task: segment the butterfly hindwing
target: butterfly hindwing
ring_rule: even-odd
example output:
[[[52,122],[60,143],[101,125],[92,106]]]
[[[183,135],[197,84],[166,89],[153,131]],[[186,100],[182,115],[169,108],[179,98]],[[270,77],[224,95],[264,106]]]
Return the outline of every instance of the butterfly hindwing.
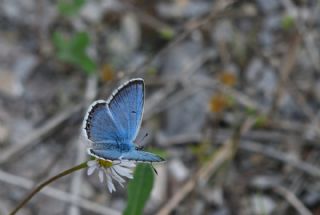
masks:
[[[121,157],[121,159],[126,160],[131,160],[141,162],[160,162],[164,161],[164,159],[157,155],[148,152],[135,150],[134,149],[128,152],[129,153],[124,153]]]
[[[125,153],[122,153],[118,150],[103,150],[93,149],[89,149],[89,154],[90,154],[101,159],[114,160],[130,160],[140,162],[160,162],[164,161],[164,159],[157,155],[148,152],[135,150],[134,149],[129,151]]]
[[[122,130],[118,126],[114,119],[111,115],[107,105],[107,102],[102,100],[98,100],[91,105],[89,109],[85,118],[83,126],[86,137],[94,143],[99,144],[107,143],[112,142],[116,142],[116,140],[120,138],[124,135]]]
[[[104,160],[118,160],[119,158],[122,154],[119,150],[115,149],[116,150],[112,150],[92,149],[88,149],[88,153],[93,156]]]

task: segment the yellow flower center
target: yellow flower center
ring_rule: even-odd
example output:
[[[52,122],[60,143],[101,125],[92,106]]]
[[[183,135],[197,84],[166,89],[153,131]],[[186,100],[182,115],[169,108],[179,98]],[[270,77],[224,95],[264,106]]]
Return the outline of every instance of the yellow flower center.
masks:
[[[110,161],[99,159],[97,159],[98,164],[102,167],[104,167],[108,168],[112,166],[112,162]]]

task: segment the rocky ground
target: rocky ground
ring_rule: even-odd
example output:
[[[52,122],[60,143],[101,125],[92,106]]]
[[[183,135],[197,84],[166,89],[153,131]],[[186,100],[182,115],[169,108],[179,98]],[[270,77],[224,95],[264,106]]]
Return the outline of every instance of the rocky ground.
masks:
[[[151,198],[144,214],[210,214],[219,215],[320,214],[320,170],[319,161],[320,111],[320,63],[319,58],[320,6],[317,0],[263,0],[243,1],[177,0],[163,1],[113,0],[71,1],[67,3],[45,0],[1,0],[0,9],[0,214],[7,214],[35,184],[86,159],[86,146],[80,136],[81,124],[87,107],[94,99],[106,99],[117,86],[130,78],[139,77],[144,78],[146,85],[146,100],[142,134],[150,134],[142,143],[149,149],[160,151],[166,158],[168,162],[156,166],[158,173]],[[33,199],[19,214],[40,214],[121,214],[126,203],[126,188],[117,187],[117,193],[110,194],[96,177],[88,177],[84,172],[60,179]]]

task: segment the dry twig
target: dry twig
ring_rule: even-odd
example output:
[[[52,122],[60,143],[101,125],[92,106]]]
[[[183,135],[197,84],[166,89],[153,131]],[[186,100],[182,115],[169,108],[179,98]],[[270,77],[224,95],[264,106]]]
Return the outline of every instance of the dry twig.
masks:
[[[282,95],[288,81],[290,73],[291,73],[295,64],[296,58],[298,54],[298,48],[300,47],[301,39],[300,35],[294,35],[294,36],[291,42],[293,44],[289,44],[289,49],[287,53],[284,58],[282,67],[280,70],[280,79],[277,86],[271,107],[268,115],[271,116],[276,110],[278,106]]]
[[[80,207],[93,212],[101,214],[115,215],[119,215],[121,214],[117,211],[106,207],[90,201],[79,197],[75,198],[70,194],[66,192],[56,189],[50,186],[49,186],[39,192],[41,193],[51,197],[59,200],[77,205]],[[30,190],[31,189],[35,186],[34,182],[28,179],[11,174],[0,170],[0,181],[19,187]]]
[[[92,76],[87,79],[87,85],[85,95],[85,100],[88,105],[89,107],[89,105],[96,96],[97,92],[97,78],[96,76]],[[70,191],[72,196],[75,202],[77,200],[80,193],[80,191],[79,187],[81,187],[82,181],[82,175],[80,174],[74,174],[71,181],[71,187]],[[84,159],[85,161],[86,153],[85,155],[83,144],[80,144],[80,138],[82,137],[77,137],[75,141],[74,141],[77,145],[77,153],[76,164],[79,163],[83,162]],[[78,205],[74,204],[72,204],[69,209],[69,215],[76,215],[81,214],[79,210]]]
[[[293,193],[289,190],[283,187],[279,186],[278,186],[273,189],[273,190],[280,195],[286,199],[290,205],[291,205],[300,213],[298,214],[305,215],[312,215],[312,213],[309,209],[305,207],[303,203],[296,197],[294,193]]]
[[[244,150],[261,154],[272,158],[285,163],[294,167],[302,171],[311,176],[319,178],[320,176],[320,169],[315,166],[301,160],[296,159],[291,157],[284,153],[270,147],[263,145],[250,141],[244,141],[240,143],[240,148]]]
[[[229,160],[234,156],[238,143],[240,136],[243,131],[243,125],[247,124],[245,120],[241,125],[235,132],[233,136],[227,140],[223,146],[219,150],[218,149],[207,163],[199,169],[194,178],[189,179],[176,194],[171,197],[168,201],[156,215],[167,215],[179,205],[182,200],[195,188],[198,181],[201,185],[206,184],[212,174],[225,162]]]
[[[1,155],[0,156],[0,164],[6,162],[8,162],[13,159],[20,154],[21,151],[34,146],[35,145],[43,138],[48,135],[51,131],[55,129],[66,120],[79,111],[84,107],[84,103],[81,104],[75,105],[74,105],[63,111],[54,116],[50,119],[42,126],[34,130],[30,135],[23,139],[21,141],[19,144],[15,144],[13,145],[9,148],[3,151]]]

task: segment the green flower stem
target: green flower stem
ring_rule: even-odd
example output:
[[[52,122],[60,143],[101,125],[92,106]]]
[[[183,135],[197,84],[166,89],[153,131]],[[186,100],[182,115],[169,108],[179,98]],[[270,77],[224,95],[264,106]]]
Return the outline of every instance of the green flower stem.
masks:
[[[87,167],[87,161],[64,171],[48,179],[37,186],[33,189],[31,193],[26,196],[18,205],[10,214],[11,215],[13,215],[17,213],[29,200],[43,188],[48,185],[52,182],[62,177],[70,174],[74,172]]]

